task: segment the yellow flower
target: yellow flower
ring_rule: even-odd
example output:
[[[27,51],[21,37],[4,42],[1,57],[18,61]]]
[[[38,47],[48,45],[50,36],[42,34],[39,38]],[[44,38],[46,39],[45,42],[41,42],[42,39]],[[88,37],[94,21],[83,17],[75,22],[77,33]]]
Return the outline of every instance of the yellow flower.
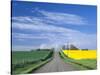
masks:
[[[79,60],[80,59],[96,59],[97,57],[96,58],[97,54],[96,56],[96,50],[63,50],[63,53],[70,58]]]

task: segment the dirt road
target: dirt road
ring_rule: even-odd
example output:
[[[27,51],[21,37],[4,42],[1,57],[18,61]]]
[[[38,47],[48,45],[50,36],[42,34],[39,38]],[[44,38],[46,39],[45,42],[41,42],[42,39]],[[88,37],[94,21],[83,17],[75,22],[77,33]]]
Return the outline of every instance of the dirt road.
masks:
[[[67,63],[66,63],[62,60],[57,52],[56,53],[55,51],[54,56],[53,60],[52,60],[40,68],[33,72],[34,73],[43,73],[52,72],[56,72],[69,71],[73,71],[78,69],[75,68],[71,65]]]

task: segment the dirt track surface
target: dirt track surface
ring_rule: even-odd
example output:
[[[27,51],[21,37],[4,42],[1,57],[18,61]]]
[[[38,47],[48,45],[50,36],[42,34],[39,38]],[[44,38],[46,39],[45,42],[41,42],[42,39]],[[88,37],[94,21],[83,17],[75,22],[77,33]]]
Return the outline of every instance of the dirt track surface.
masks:
[[[76,68],[69,64],[64,62],[60,57],[58,53],[56,52],[55,51],[54,56],[53,60],[52,60],[46,64],[35,71],[32,73],[41,73],[54,72],[60,72],[67,71],[71,71],[78,70]]]

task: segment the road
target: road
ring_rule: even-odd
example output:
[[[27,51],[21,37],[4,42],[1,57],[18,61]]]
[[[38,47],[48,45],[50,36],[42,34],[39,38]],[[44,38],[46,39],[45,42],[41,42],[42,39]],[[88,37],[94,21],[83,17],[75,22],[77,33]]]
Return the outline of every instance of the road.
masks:
[[[55,51],[54,56],[53,60],[52,60],[46,64],[35,71],[32,73],[43,73],[54,72],[58,72],[69,71],[73,71],[78,70],[76,68],[69,64],[64,62],[60,57],[58,53],[56,52]]]

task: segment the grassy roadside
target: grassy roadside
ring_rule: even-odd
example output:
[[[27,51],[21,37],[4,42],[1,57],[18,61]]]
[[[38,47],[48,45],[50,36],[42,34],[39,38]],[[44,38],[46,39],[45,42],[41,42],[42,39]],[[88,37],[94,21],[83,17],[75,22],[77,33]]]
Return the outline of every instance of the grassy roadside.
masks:
[[[13,53],[12,69],[12,73],[13,75],[18,74],[25,74],[30,73],[35,71],[33,70],[35,70],[49,62],[51,59],[52,61],[53,55],[53,50],[43,50],[41,51],[34,51],[24,52],[26,51],[22,52],[17,52]]]
[[[51,60],[53,59],[51,58],[49,59],[48,59],[44,61],[39,62],[34,64],[29,64],[29,65],[22,68],[18,68],[15,72],[12,73],[15,74],[24,74],[29,73],[37,69],[47,63]]]
[[[72,65],[76,68],[80,70],[91,70],[96,69],[97,65],[96,66],[96,62],[97,64],[96,59],[91,60],[87,59],[81,60],[75,60],[71,59],[64,55],[62,51],[59,52],[59,53],[61,57],[64,61],[64,62],[68,63]]]

